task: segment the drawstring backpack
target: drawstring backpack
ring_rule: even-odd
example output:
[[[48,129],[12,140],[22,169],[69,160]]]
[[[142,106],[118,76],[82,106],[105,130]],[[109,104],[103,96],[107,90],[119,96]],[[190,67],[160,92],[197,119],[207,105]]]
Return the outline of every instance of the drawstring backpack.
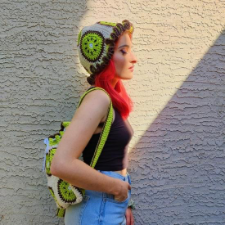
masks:
[[[61,179],[51,174],[50,167],[55,153],[57,149],[59,143],[64,133],[65,129],[69,126],[70,122],[61,122],[61,128],[58,133],[52,135],[44,139],[44,142],[46,146],[45,155],[43,163],[43,171],[45,171],[47,179],[47,184],[50,192],[55,201],[57,207],[57,211],[56,215],[59,217],[64,217],[66,208],[70,205],[74,205],[80,203],[83,199],[84,193],[85,195],[85,190],[81,188],[76,187]],[[113,110],[112,103],[110,100],[110,104],[108,110],[107,118],[105,122],[102,130],[93,156],[90,165],[93,169],[96,164],[101,153],[108,136],[111,126],[113,118]],[[108,93],[102,88],[96,87],[88,90],[82,95],[78,105],[78,108],[82,102],[83,98],[90,92],[96,90],[103,90],[110,97]],[[83,159],[80,157],[81,161]]]

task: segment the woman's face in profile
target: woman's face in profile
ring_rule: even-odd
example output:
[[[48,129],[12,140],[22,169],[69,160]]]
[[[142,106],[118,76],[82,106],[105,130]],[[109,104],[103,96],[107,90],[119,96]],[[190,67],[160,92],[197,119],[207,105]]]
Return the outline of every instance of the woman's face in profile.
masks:
[[[137,61],[136,57],[135,56],[132,51],[132,44],[131,39],[128,32],[125,32],[118,40],[115,46],[114,54],[112,58],[114,62],[116,71],[116,76],[120,78],[121,79],[131,79],[133,76],[134,65]]]

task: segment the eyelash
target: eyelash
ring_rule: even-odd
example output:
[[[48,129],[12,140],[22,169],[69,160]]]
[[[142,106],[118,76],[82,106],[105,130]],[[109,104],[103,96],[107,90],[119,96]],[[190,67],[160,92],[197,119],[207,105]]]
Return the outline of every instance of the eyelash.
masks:
[[[126,52],[123,50],[121,50],[121,51],[124,56],[127,52]]]

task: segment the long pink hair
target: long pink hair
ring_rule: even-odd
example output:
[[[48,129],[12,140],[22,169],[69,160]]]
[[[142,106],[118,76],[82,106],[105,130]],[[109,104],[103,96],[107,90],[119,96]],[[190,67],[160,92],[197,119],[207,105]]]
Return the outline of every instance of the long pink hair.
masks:
[[[124,86],[120,78],[117,83],[114,89],[110,82],[114,78],[116,73],[115,68],[115,66],[113,60],[111,59],[108,66],[100,73],[95,77],[95,85],[96,87],[100,87],[106,90],[110,96],[112,101],[113,107],[117,109],[121,115],[124,120],[126,120],[129,115],[129,114],[133,109],[133,103],[131,99],[128,95]]]

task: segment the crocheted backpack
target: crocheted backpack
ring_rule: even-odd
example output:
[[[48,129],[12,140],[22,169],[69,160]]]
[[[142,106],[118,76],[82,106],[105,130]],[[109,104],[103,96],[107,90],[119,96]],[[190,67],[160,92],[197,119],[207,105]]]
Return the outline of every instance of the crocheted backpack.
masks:
[[[69,126],[70,122],[61,122],[61,128],[58,133],[52,135],[44,139],[44,142],[46,146],[45,155],[43,165],[43,171],[45,171],[47,179],[49,191],[54,199],[57,207],[57,217],[64,217],[65,213],[65,209],[70,205],[74,205],[79,203],[82,201],[85,191],[85,190],[74,186],[63,180],[51,174],[51,163],[55,154],[57,150],[57,147],[64,133],[66,128]],[[101,153],[108,136],[111,126],[113,118],[113,110],[112,103],[110,100],[110,104],[108,110],[107,118],[105,122],[92,159],[90,165],[93,169],[96,164]],[[87,90],[81,97],[78,107],[79,107],[84,97],[90,92],[96,90],[103,90],[109,95],[103,88],[95,87],[94,88]],[[82,156],[80,159],[82,160]]]

